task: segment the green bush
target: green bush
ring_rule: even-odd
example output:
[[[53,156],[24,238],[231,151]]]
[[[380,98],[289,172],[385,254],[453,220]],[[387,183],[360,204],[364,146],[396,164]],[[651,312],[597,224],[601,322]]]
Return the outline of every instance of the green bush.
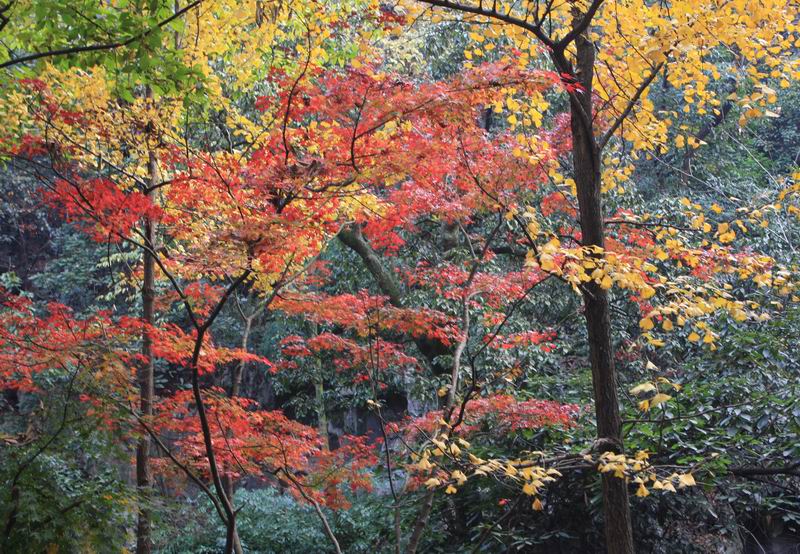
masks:
[[[299,503],[295,499],[272,488],[237,492],[235,505],[244,505],[238,516],[239,535],[245,552],[256,554],[304,554],[309,552],[324,553],[334,551],[312,506]],[[350,509],[334,511],[325,510],[325,514],[344,552],[355,554],[381,552],[386,548],[391,533],[392,515],[385,498],[364,496],[353,497]],[[206,501],[200,501],[162,530],[159,537],[161,546],[158,551],[164,554],[202,554],[219,552],[224,543],[225,531]]]

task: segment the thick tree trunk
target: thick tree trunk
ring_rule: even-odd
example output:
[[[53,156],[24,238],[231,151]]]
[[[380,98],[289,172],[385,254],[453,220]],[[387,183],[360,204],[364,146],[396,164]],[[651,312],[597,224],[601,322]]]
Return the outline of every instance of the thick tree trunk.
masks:
[[[601,158],[592,127],[592,86],[594,59],[594,46],[584,34],[576,38],[577,63],[576,76],[586,90],[573,96],[571,100],[571,130],[573,145],[574,178],[577,190],[583,245],[604,248],[604,227],[601,192]],[[594,282],[584,285],[583,295],[593,383],[599,450],[622,452],[621,428],[612,342],[608,295],[607,291]],[[633,554],[633,543],[626,480],[604,474],[602,478],[606,546],[609,554]]]
[[[153,255],[155,239],[154,223],[149,218],[144,220],[144,231],[146,246],[143,256],[144,273],[142,291],[142,320],[147,325],[152,325],[154,320],[155,282],[154,272],[155,262]],[[153,410],[154,382],[154,361],[149,330],[145,328],[142,339],[142,350],[143,362],[138,375],[140,394],[140,411],[143,418],[148,419],[152,416]],[[149,467],[150,447],[150,436],[142,431],[136,450],[136,481],[140,498],[148,496],[151,492],[152,478]],[[139,509],[136,550],[136,554],[148,554],[152,551],[151,528],[151,514],[146,504]],[[149,174],[151,189],[150,195],[155,194],[153,186],[157,184],[158,170],[155,153],[151,152],[149,156]]]

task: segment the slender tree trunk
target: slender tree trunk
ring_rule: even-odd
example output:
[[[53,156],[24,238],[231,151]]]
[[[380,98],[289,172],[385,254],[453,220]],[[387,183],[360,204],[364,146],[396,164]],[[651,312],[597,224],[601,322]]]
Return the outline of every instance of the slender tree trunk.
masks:
[[[155,283],[154,271],[155,263],[153,256],[155,237],[154,223],[147,217],[144,222],[145,243],[148,248],[143,255],[144,273],[142,291],[142,319],[146,326],[152,325],[154,321]],[[154,379],[154,362],[151,339],[148,328],[144,328],[142,340],[142,350],[143,362],[140,368],[138,377],[140,393],[140,410],[142,418],[149,419],[153,413]],[[146,498],[151,492],[152,478],[149,467],[150,447],[150,436],[143,432],[138,442],[136,452],[136,479],[139,495]],[[148,554],[152,551],[151,528],[151,514],[146,502],[139,509],[136,550],[136,554]],[[158,174],[157,160],[154,152],[149,153],[149,176],[151,188],[150,197],[155,194],[153,186],[157,184]]]
[[[315,397],[316,409],[318,420],[318,430],[326,449],[330,449],[328,434],[328,421],[325,409],[324,396],[324,383],[319,372],[315,376]]]
[[[583,245],[604,248],[604,225],[601,192],[601,158],[592,127],[592,84],[594,64],[594,46],[584,34],[575,40],[577,59],[576,76],[586,90],[573,96],[571,100],[571,130],[573,145],[574,178],[577,190]],[[584,286],[583,295],[588,336],[596,415],[599,451],[621,452],[623,448],[620,431],[621,427],[612,341],[608,293],[593,280]],[[606,546],[609,554],[630,554],[634,552],[626,481],[604,473],[602,480]]]
[[[325,448],[330,449],[328,433],[328,420],[325,408],[324,395],[324,382],[322,372],[322,362],[316,358],[314,370],[315,402],[315,407],[317,418],[317,427]],[[319,332],[318,325],[313,322],[309,322],[307,326],[309,333],[312,337],[317,336]]]
[[[242,360],[233,367],[231,378],[230,398],[235,398],[240,396],[240,392],[242,379],[246,366],[246,362]],[[252,324],[256,314],[253,314],[244,318],[245,325],[242,336],[241,343],[242,350],[247,351]],[[226,472],[223,476],[223,485],[227,496],[233,503],[234,493],[234,479],[230,472]],[[238,529],[234,528],[232,540],[233,542],[233,551],[237,554],[242,554],[243,551],[238,533]]]

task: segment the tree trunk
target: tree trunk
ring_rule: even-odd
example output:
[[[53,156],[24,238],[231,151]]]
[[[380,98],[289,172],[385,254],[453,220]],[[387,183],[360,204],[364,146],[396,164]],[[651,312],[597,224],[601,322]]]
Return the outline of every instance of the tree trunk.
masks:
[[[144,273],[142,291],[142,318],[145,325],[152,325],[154,321],[155,281],[154,275],[155,263],[153,255],[155,248],[155,234],[153,222],[147,217],[144,222],[145,250],[143,256]],[[140,368],[138,377],[140,393],[140,411],[143,418],[148,419],[152,417],[153,411],[154,381],[154,362],[151,339],[149,329],[145,328],[142,337],[142,350],[143,362]],[[136,454],[136,476],[137,488],[140,498],[149,496],[152,484],[152,478],[149,467],[150,447],[150,436],[143,431],[137,445]],[[146,504],[138,510],[136,554],[148,554],[152,551],[150,511]],[[154,152],[149,153],[149,176],[151,188],[149,195],[153,196],[158,177],[157,159]]]
[[[576,38],[577,66],[575,75],[586,90],[571,96],[571,129],[573,148],[574,179],[577,189],[583,245],[604,248],[604,227],[601,192],[601,158],[592,127],[592,86],[594,59],[594,46],[584,34]],[[622,452],[621,428],[613,350],[608,296],[606,290],[593,281],[584,286],[583,295],[588,336],[596,415],[599,451]],[[604,473],[602,480],[606,547],[609,554],[630,554],[634,552],[626,481]],[[565,60],[561,58],[556,65],[564,64]]]
[[[234,399],[240,395],[241,384],[244,371],[247,365],[245,361],[241,361],[233,367],[231,378],[230,398]],[[242,336],[241,343],[241,349],[246,352],[248,349],[249,337],[252,327],[253,321],[257,313],[247,316],[243,316],[245,325]],[[231,473],[225,472],[222,479],[225,492],[230,502],[233,502],[234,494],[235,490],[233,477]],[[238,529],[234,527],[232,539],[233,545],[233,551],[237,554],[242,554],[243,550],[241,544],[238,534]]]
[[[330,446],[328,434],[328,420],[325,407],[324,396],[324,382],[322,373],[323,369],[321,360],[315,358],[314,365],[315,365],[313,379],[315,390],[315,409],[317,417],[317,426],[320,437],[323,441],[324,447],[329,450]],[[308,322],[307,327],[310,337],[316,337],[319,332],[318,325],[313,322]]]
[[[317,416],[318,430],[321,438],[326,449],[330,449],[328,433],[328,421],[325,409],[324,396],[324,384],[321,375],[318,373],[315,377],[315,400]],[[317,369],[321,372],[321,367]]]

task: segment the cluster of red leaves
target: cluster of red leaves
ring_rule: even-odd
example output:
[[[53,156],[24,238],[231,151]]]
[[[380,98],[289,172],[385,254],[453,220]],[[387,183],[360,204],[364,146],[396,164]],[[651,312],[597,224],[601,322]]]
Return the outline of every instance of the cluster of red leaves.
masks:
[[[255,401],[241,397],[230,398],[220,389],[215,388],[203,392],[203,402],[210,425],[217,463],[221,471],[235,477],[271,475],[280,482],[287,483],[287,474],[299,484],[306,495],[333,508],[347,504],[340,486],[345,483],[354,489],[371,487],[366,471],[378,461],[364,437],[345,437],[345,445],[335,451],[328,450],[316,429],[288,418],[280,410],[260,410]],[[184,463],[202,475],[208,471],[205,446],[192,391],[186,390],[160,401],[153,422],[155,427],[160,433],[174,437],[174,454]],[[160,458],[157,463],[159,472],[178,475],[177,470],[166,458]],[[292,483],[288,488],[301,499],[303,494]]]
[[[445,345],[453,343],[461,334],[453,317],[440,311],[428,308],[406,308],[389,305],[387,297],[371,295],[365,290],[355,294],[328,295],[321,293],[291,293],[275,300],[273,307],[290,315],[302,316],[310,321],[343,327],[362,337],[374,336],[380,331],[394,332],[417,338],[422,337],[439,341]]]
[[[519,400],[509,394],[497,394],[476,398],[468,402],[462,423],[457,429],[458,435],[465,438],[483,429],[494,434],[500,434],[528,429],[538,429],[550,426],[569,427],[574,425],[575,418],[580,412],[579,406],[572,404],[562,404],[554,401],[534,399],[528,400]],[[427,413],[422,417],[410,419],[397,426],[396,430],[404,434],[407,440],[412,441],[433,435],[440,426],[443,412],[438,410]]]
[[[420,262],[415,269],[405,272],[405,279],[410,286],[426,287],[431,288],[439,295],[450,300],[460,300],[466,296],[473,299],[473,305],[478,306],[477,299],[480,299],[480,305],[493,310],[498,310],[523,296],[526,291],[546,277],[545,273],[537,269],[526,269],[521,271],[489,272],[476,272],[472,279],[468,288],[464,287],[470,277],[469,267],[462,267],[449,263],[443,263],[433,266],[426,262]]]
[[[282,364],[281,368],[297,368],[297,362],[293,359],[314,356],[320,356],[325,353],[332,354],[335,368],[340,371],[358,369],[363,371],[414,368],[418,365],[416,358],[406,355],[401,345],[380,339],[375,339],[367,345],[363,345],[353,340],[331,333],[323,333],[306,339],[297,335],[290,335],[281,340],[282,354],[290,359]],[[369,378],[367,373],[360,373],[354,377],[357,382]]]
[[[553,331],[540,332],[540,331],[529,330],[527,331],[505,335],[498,334],[493,336],[487,336],[485,340],[491,348],[506,350],[516,348],[528,348],[537,344],[539,349],[544,352],[550,352],[555,348],[554,341],[557,334]]]
[[[0,291],[0,388],[32,392],[37,390],[34,380],[35,376],[43,371],[57,369],[71,372],[84,368],[99,372],[112,365],[129,364],[133,358],[118,346],[131,341],[125,332],[114,325],[107,313],[98,313],[83,319],[75,318],[70,309],[62,304],[51,302],[40,316],[30,299]]]
[[[28,391],[35,390],[33,379],[36,374],[48,369],[74,370],[78,368],[89,368],[94,372],[101,372],[111,367],[117,368],[124,367],[128,375],[135,374],[135,364],[142,362],[141,356],[133,349],[141,338],[145,327],[151,339],[154,352],[157,357],[179,366],[186,366],[190,363],[195,343],[195,332],[187,333],[176,325],[169,324],[159,327],[145,325],[140,319],[125,316],[113,319],[108,312],[98,312],[84,318],[77,318],[68,307],[54,302],[48,304],[43,315],[38,315],[32,300],[0,290],[2,301],[0,309],[0,374],[2,387]],[[260,363],[271,367],[269,360],[240,349],[215,346],[208,333],[202,344],[198,367],[201,373],[207,373],[222,365],[237,361]]]
[[[144,216],[156,221],[161,215],[161,209],[154,205],[146,195],[136,191],[124,191],[114,182],[106,178],[83,179],[77,175],[69,180],[57,179],[52,189],[44,192],[44,201],[62,213],[68,221],[76,224],[97,242],[119,242],[130,235],[133,228]]]

